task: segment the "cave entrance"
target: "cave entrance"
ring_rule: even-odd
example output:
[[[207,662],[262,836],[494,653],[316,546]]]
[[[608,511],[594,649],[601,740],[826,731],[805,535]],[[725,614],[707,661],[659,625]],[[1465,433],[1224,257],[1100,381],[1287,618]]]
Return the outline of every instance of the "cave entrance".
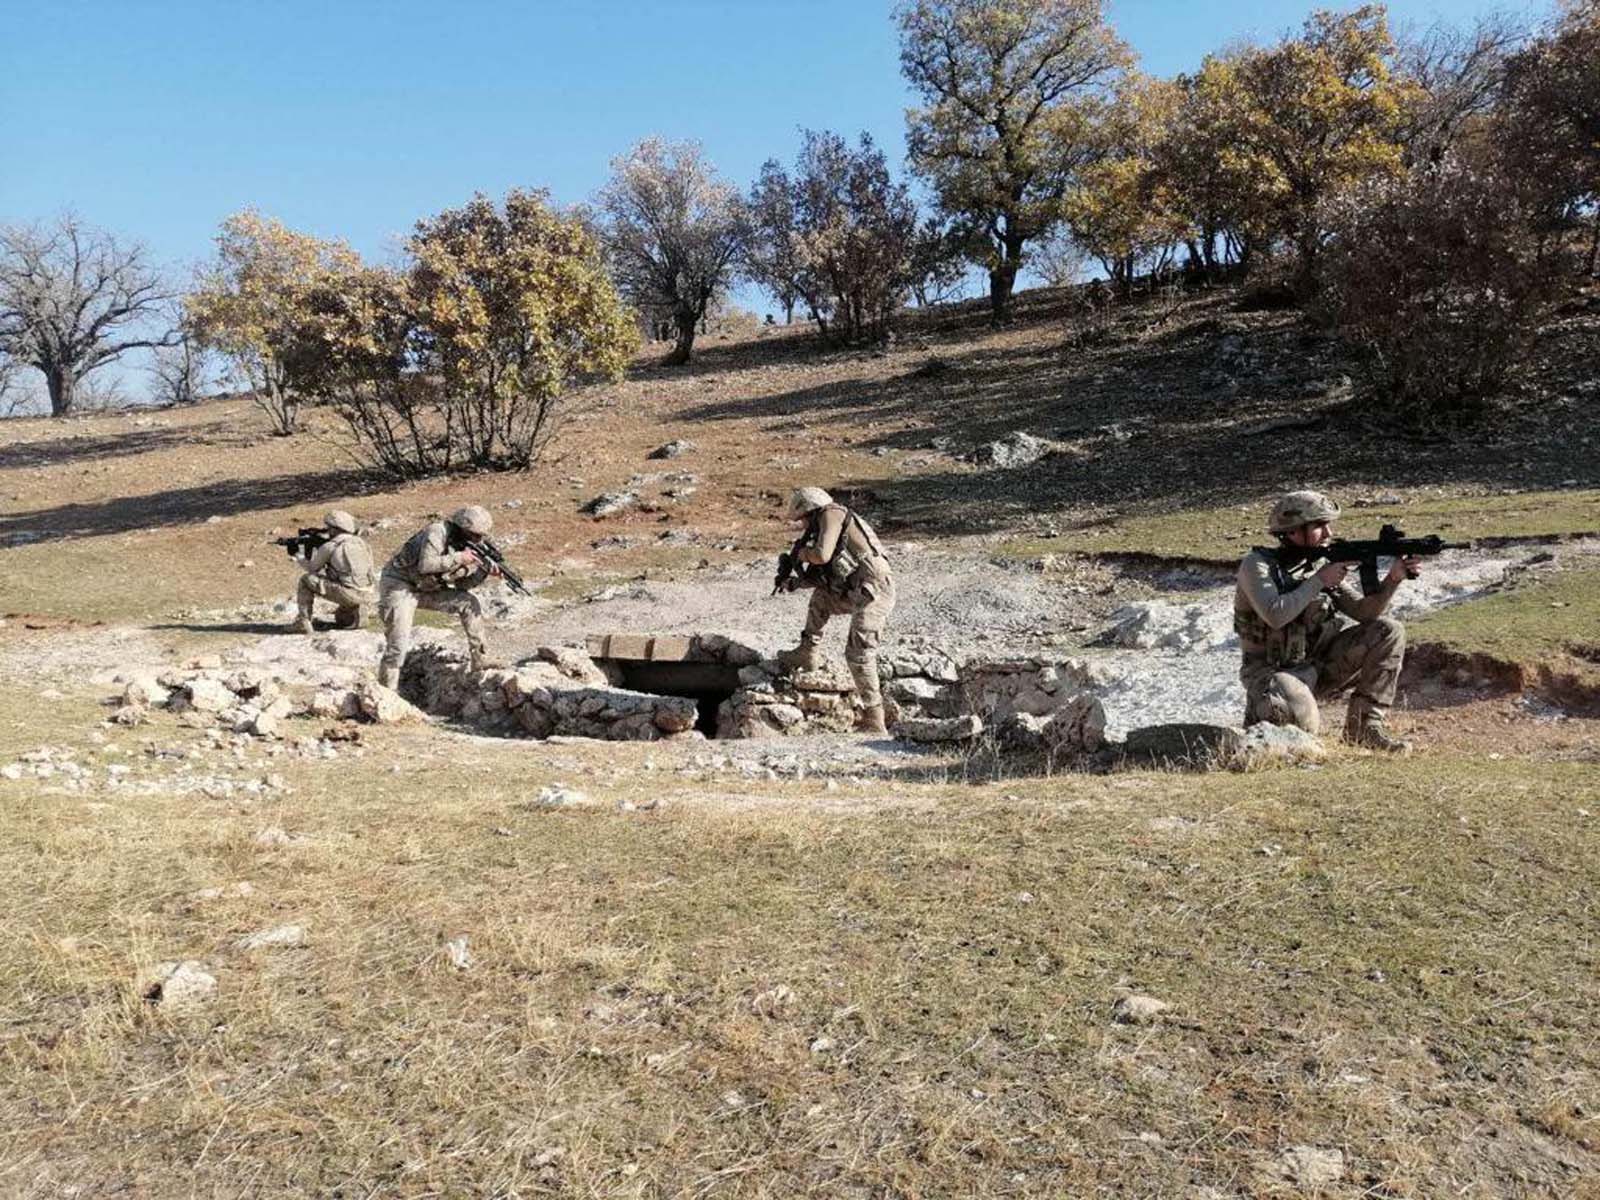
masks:
[[[633,691],[695,699],[697,706],[696,728],[708,738],[716,737],[718,708],[739,688],[738,668],[713,663],[640,661],[636,660],[595,660],[619,685]]]
[[[588,640],[589,655],[615,685],[639,692],[693,699],[698,707],[695,728],[709,738],[717,737],[718,708],[740,688],[740,667],[759,655],[724,638],[673,635],[593,634]],[[743,653],[729,653],[730,645]]]

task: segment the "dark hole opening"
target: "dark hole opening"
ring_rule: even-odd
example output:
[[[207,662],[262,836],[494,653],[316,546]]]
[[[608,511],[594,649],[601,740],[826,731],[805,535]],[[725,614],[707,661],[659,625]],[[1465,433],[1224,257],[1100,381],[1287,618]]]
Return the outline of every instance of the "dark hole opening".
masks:
[[[633,691],[690,698],[697,702],[696,728],[708,738],[716,737],[718,708],[739,688],[738,668],[717,663],[669,662],[601,658],[596,660],[621,686]]]

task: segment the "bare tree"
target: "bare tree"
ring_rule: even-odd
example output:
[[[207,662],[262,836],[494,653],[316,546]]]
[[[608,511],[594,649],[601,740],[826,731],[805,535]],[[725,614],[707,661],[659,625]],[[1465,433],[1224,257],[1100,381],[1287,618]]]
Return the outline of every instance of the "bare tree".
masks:
[[[1409,29],[1398,38],[1401,73],[1419,89],[1411,104],[1402,138],[1409,163],[1439,162],[1456,146],[1462,136],[1493,111],[1503,85],[1508,57],[1526,41],[1529,33],[1521,20],[1507,12],[1481,15],[1470,29],[1439,23],[1419,32]]]
[[[7,417],[17,415],[18,410],[26,404],[27,398],[23,390],[18,385],[18,378],[24,365],[4,352],[0,352],[0,417]]]
[[[73,411],[84,378],[132,350],[173,344],[174,332],[152,333],[151,326],[170,297],[139,244],[120,245],[110,234],[85,225],[69,214],[48,225],[0,227],[0,350],[44,374],[53,417]]]
[[[176,343],[155,349],[148,371],[151,397],[159,403],[181,406],[196,403],[203,398],[214,377],[212,354],[189,330],[180,330]]]
[[[650,319],[669,317],[676,331],[675,347],[665,361],[670,366],[688,362],[696,332],[712,300],[727,291],[743,251],[747,223],[739,194],[719,177],[696,143],[670,143],[651,137],[614,162],[612,178],[596,197],[606,253],[620,291]]]

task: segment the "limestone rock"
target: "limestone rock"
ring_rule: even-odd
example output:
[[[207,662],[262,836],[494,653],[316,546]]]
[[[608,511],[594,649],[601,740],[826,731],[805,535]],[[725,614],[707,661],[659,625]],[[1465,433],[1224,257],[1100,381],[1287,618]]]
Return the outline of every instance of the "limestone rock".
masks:
[[[1024,431],[1018,430],[974,450],[968,457],[968,461],[978,464],[1006,468],[1012,468],[1031,464],[1040,460],[1051,450],[1051,444],[1045,440]]]
[[[1118,1023],[1144,1025],[1153,1023],[1171,1009],[1171,1005],[1154,997],[1135,993],[1119,997],[1113,1008],[1113,1020]]]
[[[123,690],[122,701],[124,705],[155,707],[165,706],[171,698],[171,691],[162,685],[152,676],[140,676],[130,681]]]
[[[1041,734],[1044,748],[1053,754],[1091,753],[1100,749],[1105,740],[1106,714],[1101,701],[1090,692],[1080,692],[1056,709],[1042,727]]]
[[[1321,763],[1327,759],[1327,751],[1320,739],[1295,726],[1276,726],[1261,722],[1244,731],[1240,744],[1229,765],[1238,770],[1253,770],[1273,767]]]
[[[299,925],[289,924],[258,932],[240,939],[235,943],[237,950],[250,951],[263,949],[300,948],[308,944],[306,929]]]
[[[639,495],[633,491],[601,493],[582,506],[581,511],[597,518],[603,518],[639,506]]]
[[[1235,760],[1244,746],[1244,735],[1240,730],[1229,727],[1198,723],[1171,723],[1133,729],[1127,736],[1124,751],[1127,757],[1167,765],[1207,768],[1223,767]]]
[[[647,459],[658,460],[674,459],[698,448],[694,442],[686,439],[676,439],[651,450],[647,455]]]
[[[983,720],[973,713],[962,716],[942,719],[930,718],[915,718],[903,720],[896,724],[893,732],[896,737],[923,743],[949,743],[973,740],[981,735],[984,728]]]
[[[191,959],[179,962],[168,961],[156,964],[139,981],[139,990],[142,997],[166,1011],[181,1011],[198,1006],[215,996],[218,981],[206,969],[206,964]]]
[[[419,722],[425,719],[420,711],[397,693],[373,681],[366,681],[357,693],[361,716],[368,721],[379,724],[389,724]]]
[[[467,936],[463,935],[448,941],[445,945],[445,952],[450,963],[457,971],[468,971],[475,965],[473,957],[470,951]]]
[[[185,682],[175,698],[174,707],[180,711],[191,710],[203,713],[220,713],[236,705],[237,699],[233,692],[217,680],[202,676]]]
[[[1220,645],[1233,637],[1230,613],[1214,606],[1173,604],[1160,601],[1149,601],[1127,605],[1111,614],[1111,625],[1105,635],[1105,641],[1125,648],[1191,650]]]
[[[1278,1164],[1282,1177],[1289,1182],[1303,1188],[1327,1187],[1336,1184],[1343,1177],[1345,1166],[1343,1151],[1336,1149],[1327,1149],[1298,1144],[1285,1151]]]

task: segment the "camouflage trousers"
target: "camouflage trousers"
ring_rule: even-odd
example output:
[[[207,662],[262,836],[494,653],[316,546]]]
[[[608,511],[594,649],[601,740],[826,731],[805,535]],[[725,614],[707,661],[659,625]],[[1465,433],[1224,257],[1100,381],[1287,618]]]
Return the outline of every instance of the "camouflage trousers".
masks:
[[[385,648],[380,664],[379,679],[385,686],[394,687],[398,684],[400,669],[409,650],[416,611],[420,607],[428,610],[455,614],[460,620],[474,664],[485,656],[485,645],[481,603],[471,592],[457,589],[444,589],[436,591],[417,591],[403,580],[385,574],[380,580],[378,606],[385,628]]]
[[[338,628],[361,628],[365,623],[367,613],[377,604],[377,593],[373,587],[360,588],[350,587],[321,575],[305,573],[300,578],[297,597],[299,618],[311,621],[316,599],[324,599],[336,605],[336,623]]]
[[[849,615],[851,619],[846,645],[846,658],[861,706],[869,708],[882,706],[877,655],[882,633],[896,600],[895,584],[888,571],[871,571],[863,568],[841,595],[818,586],[812,591],[801,641],[802,645],[819,646],[825,628],[831,617]]]
[[[1353,688],[1348,710],[1347,731],[1380,721],[1394,700],[1405,649],[1405,627],[1393,618],[1381,617],[1346,628],[1323,640],[1312,657],[1296,665],[1283,668],[1247,651],[1240,676],[1246,692],[1245,724],[1266,723],[1297,726],[1315,735],[1322,731],[1318,700]]]

